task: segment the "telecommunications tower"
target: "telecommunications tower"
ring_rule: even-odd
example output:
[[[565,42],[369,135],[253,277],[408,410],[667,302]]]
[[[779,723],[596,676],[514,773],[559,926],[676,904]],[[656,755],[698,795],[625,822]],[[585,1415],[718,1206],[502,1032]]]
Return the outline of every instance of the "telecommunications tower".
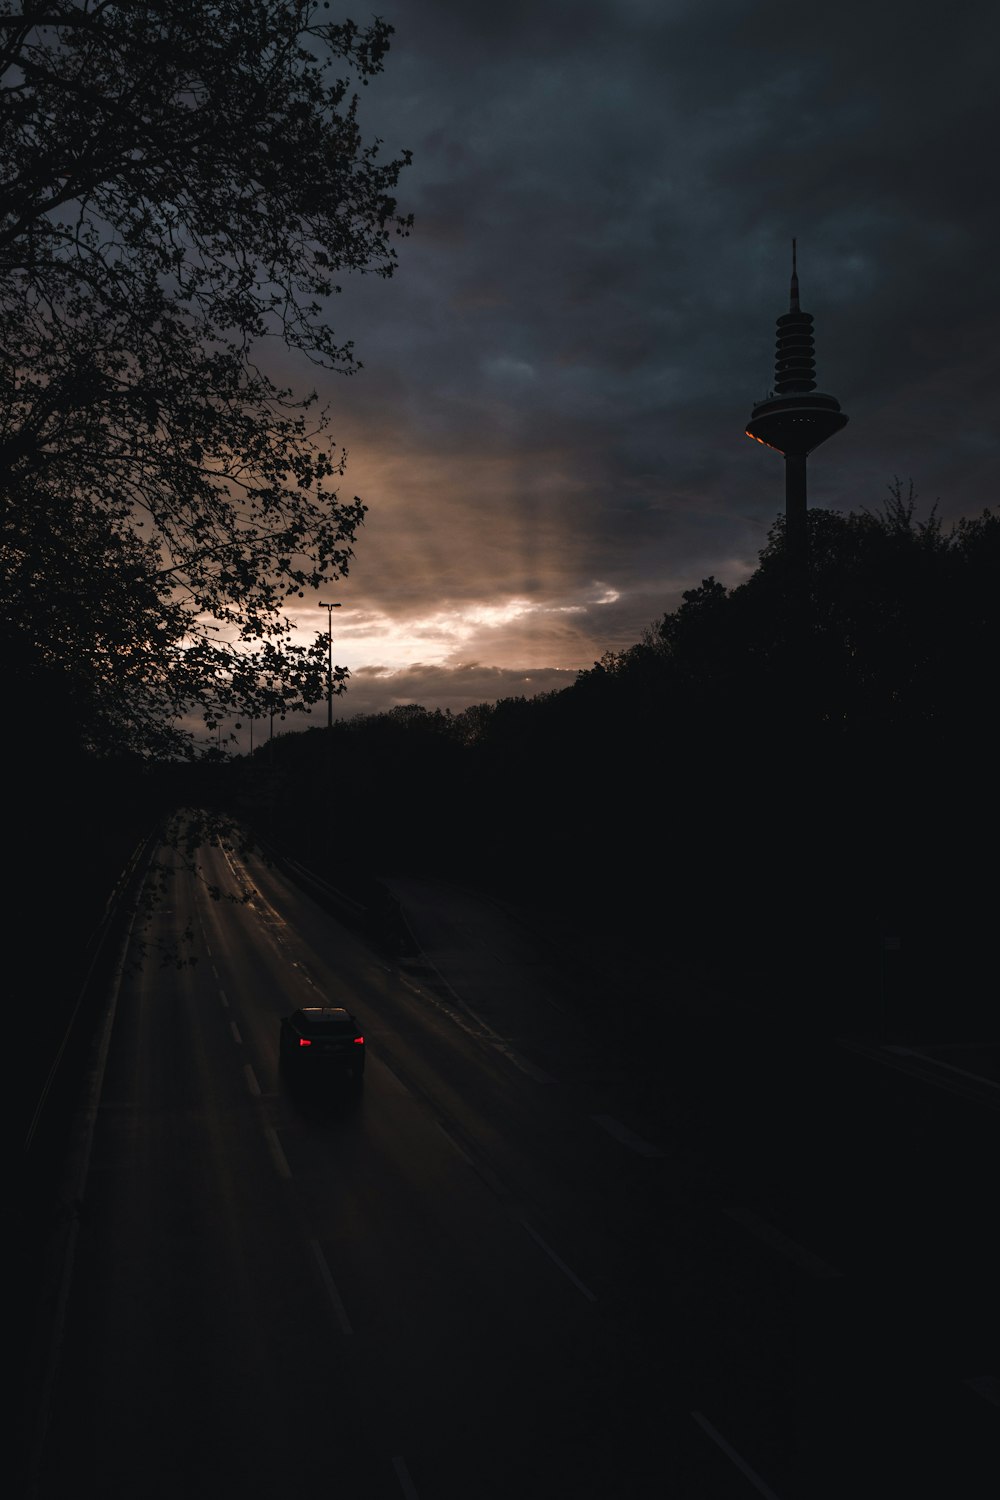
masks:
[[[784,455],[786,478],[786,544],[791,561],[802,563],[806,549],[806,458],[814,449],[845,426],[848,420],[835,397],[816,391],[812,316],[800,309],[796,259],[796,240],[792,239],[792,268],[789,312],[777,318],[774,392],[754,406],[745,434]]]

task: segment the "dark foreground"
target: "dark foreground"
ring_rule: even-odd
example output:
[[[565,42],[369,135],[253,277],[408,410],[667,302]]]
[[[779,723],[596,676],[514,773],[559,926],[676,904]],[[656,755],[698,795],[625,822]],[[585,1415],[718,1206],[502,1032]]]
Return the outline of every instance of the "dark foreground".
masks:
[[[212,854],[213,877],[236,892],[250,879],[250,904],[216,903],[179,871],[159,921],[195,931],[198,964],[181,972],[149,965],[123,977],[95,1108],[78,1116],[71,1147],[88,1138],[86,1175],[35,1192],[37,1241],[52,1249],[63,1280],[44,1277],[29,1370],[23,1493],[48,1498],[83,1483],[102,1494],[408,1497],[676,1496],[683,1500],[933,1493],[969,1500],[996,1493],[998,1243],[992,1215],[1000,1089],[995,1048],[975,1036],[886,1045],[878,1036],[804,1039],[717,1017],[645,1037],[572,1013],[548,952],[497,907],[438,884],[402,882],[395,888],[417,941],[410,958],[390,962],[278,871]],[[278,1066],[278,1017],[319,990],[338,1003],[348,998],[364,1025],[369,1059],[362,1095],[318,1097],[290,1086]]]

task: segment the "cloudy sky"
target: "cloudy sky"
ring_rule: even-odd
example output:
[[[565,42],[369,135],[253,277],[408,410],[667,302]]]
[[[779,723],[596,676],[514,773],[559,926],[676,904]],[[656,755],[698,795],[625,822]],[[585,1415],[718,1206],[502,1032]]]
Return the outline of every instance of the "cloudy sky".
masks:
[[[333,309],[337,333],[354,340],[365,369],[324,387],[350,464],[342,488],[370,505],[349,577],[334,588],[335,658],[353,672],[336,717],[413,702],[450,709],[567,685],[606,650],[626,647],[707,574],[733,585],[747,576],[784,499],[781,458],[743,436],[751,407],[773,384],[774,318],[787,309],[791,236],[797,236],[802,304],[815,318],[818,387],[839,398],[850,424],[809,461],[810,504],[842,509],[879,506],[895,475],[947,519],[997,506],[999,400],[997,307],[1000,8],[988,0],[956,0],[934,8],[872,0],[828,6],[782,0],[385,0],[378,10],[396,29],[385,73],[364,92],[364,119],[391,155],[408,146],[415,161],[400,182],[400,208],[416,216],[393,279],[351,279]],[[300,615],[304,628],[326,630],[327,612],[319,607]]]

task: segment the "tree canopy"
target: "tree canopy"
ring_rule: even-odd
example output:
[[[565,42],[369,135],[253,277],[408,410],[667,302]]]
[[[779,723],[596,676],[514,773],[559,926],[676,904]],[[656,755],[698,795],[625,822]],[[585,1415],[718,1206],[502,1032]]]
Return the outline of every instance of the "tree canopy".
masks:
[[[712,577],[684,593],[681,607],[654,622],[636,647],[607,657],[580,678],[576,688],[591,697],[617,693],[616,703],[654,704],[666,722],[698,717],[714,735],[722,719],[767,742],[781,737],[793,722],[842,745],[893,732],[950,741],[993,717],[989,684],[1000,644],[1000,617],[995,584],[1000,561],[1000,516],[988,510],[946,528],[934,510],[921,519],[912,490],[907,494],[896,481],[883,507],[842,513],[816,509],[808,513],[808,555],[804,609],[789,616],[783,520],[775,522],[752,577],[730,591]]]
[[[12,691],[26,710],[39,712],[56,691],[81,746],[153,754],[191,753],[194,738],[185,717],[197,709],[211,728],[227,713],[283,712],[319,700],[326,688],[325,642],[293,643],[288,602],[347,571],[365,506],[336,493],[346,463],[314,394],[278,382],[273,350],[346,374],[359,367],[351,344],[338,341],[328,317],[341,273],[393,274],[396,236],[409,232],[393,193],[410,153],[388,160],[361,129],[358,90],[382,69],[392,27],[331,22],[311,0],[0,0],[0,483],[4,593],[0,624]]]
[[[992,963],[992,888],[982,880],[982,849],[995,839],[997,804],[991,773],[996,663],[1000,647],[1000,516],[990,510],[947,526],[896,483],[881,508],[809,512],[808,572],[791,612],[782,522],[776,522],[754,573],[736,588],[705,578],[628,649],[610,652],[562,692],[477,705],[454,715],[409,706],[339,721],[332,733],[288,734],[221,770],[217,791],[296,859],[320,869],[337,849],[338,883],[402,870],[475,882],[566,936],[565,958],[575,986],[615,1000],[674,1043],[671,991],[692,981],[789,1026],[866,1024],[877,1011],[882,939],[895,933],[905,956],[908,1016],[913,1025],[981,1025]],[[349,806],[331,792],[330,765],[353,787]]]

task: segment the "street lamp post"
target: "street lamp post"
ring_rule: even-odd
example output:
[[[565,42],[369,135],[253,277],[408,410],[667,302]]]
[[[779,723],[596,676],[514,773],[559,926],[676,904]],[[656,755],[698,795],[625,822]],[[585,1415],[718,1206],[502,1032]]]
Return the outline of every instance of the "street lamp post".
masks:
[[[330,603],[323,602],[321,606],[327,608],[328,612],[328,662],[327,685],[328,728],[332,728],[333,722],[332,708],[333,690],[332,628],[332,609],[342,607],[340,602]]]

